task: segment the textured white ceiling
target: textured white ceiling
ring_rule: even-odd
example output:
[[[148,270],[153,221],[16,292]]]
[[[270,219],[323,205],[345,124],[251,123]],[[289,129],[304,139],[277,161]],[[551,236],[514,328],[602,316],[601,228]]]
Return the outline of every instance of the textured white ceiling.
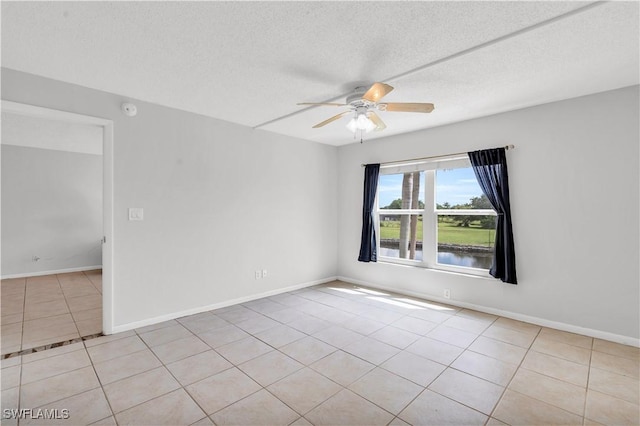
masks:
[[[330,107],[302,108],[296,102],[340,100],[356,86],[384,80],[396,89],[384,99],[390,102],[433,102],[437,108],[430,114],[380,112],[389,128],[366,138],[392,135],[509,110],[636,84],[639,80],[638,2],[613,2],[594,5],[584,2],[81,2],[2,2],[2,66],[247,125],[318,142],[340,145],[354,141],[345,127],[347,117],[316,130],[310,127],[342,110]]]

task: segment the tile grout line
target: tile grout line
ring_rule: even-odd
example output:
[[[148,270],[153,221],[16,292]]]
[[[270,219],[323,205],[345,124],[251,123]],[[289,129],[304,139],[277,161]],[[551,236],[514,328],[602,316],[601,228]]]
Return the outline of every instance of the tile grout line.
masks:
[[[68,310],[69,315],[71,315],[73,321],[73,317],[71,313],[71,310],[68,304],[66,295],[62,286],[60,282],[59,275],[60,274],[54,274],[55,277],[59,287],[60,291],[61,292]],[[78,332],[77,327],[75,324],[75,319],[74,321],[74,326],[76,326],[76,332],[77,330],[79,335],[79,330]]]
[[[265,390],[267,392],[290,409],[301,417],[305,416],[304,415],[297,412],[294,408],[290,406],[285,402],[281,400],[278,396],[272,393],[267,387],[259,383],[251,377],[239,367],[240,364],[236,365],[234,362],[227,358],[222,354],[221,354],[212,347],[205,342],[203,340],[203,344],[204,343],[208,346],[216,353],[232,365],[232,367],[222,371],[226,371],[232,368],[235,368],[254,382],[258,384],[258,385],[262,388],[252,393],[239,400],[232,403],[218,410],[210,415],[206,413],[206,412],[203,408],[203,411],[212,421],[211,416],[242,400],[243,400],[253,395],[261,390]],[[288,355],[282,352],[277,348],[274,347],[268,343],[263,341],[253,334],[239,327],[234,323],[229,322],[229,325],[230,324],[242,330],[246,333],[251,337],[269,346],[275,351],[299,363],[304,366],[302,368],[292,372],[272,383],[267,386],[270,386],[300,371],[305,368],[311,368],[306,365],[305,365],[294,359]],[[262,354],[250,359],[243,362],[242,364],[249,362],[262,356],[267,354]],[[243,305],[245,304],[240,304],[243,306],[248,309],[261,315],[267,317],[267,316],[259,312],[254,310],[249,307]],[[196,382],[194,384],[207,379],[208,378],[213,376],[214,375],[203,378],[203,379]],[[279,322],[281,321],[276,320],[275,321],[281,323],[279,324],[287,326],[289,325]],[[188,392],[185,387],[185,393],[186,391],[193,400],[193,398],[189,392]],[[187,328],[184,324],[180,323],[183,327]],[[196,335],[201,341],[202,341],[201,337]],[[306,338],[307,337],[311,337],[312,336],[307,334]],[[306,334],[305,332],[298,330],[304,334]],[[265,330],[263,330],[259,332],[270,330],[269,329]],[[231,344],[236,342],[231,342],[227,344]],[[222,317],[220,317],[216,315],[216,317],[220,318]],[[275,326],[271,328],[275,328],[277,326]],[[310,410],[308,411],[310,411],[315,408],[315,407]],[[197,401],[194,400],[196,403],[197,405]],[[192,331],[189,329],[190,333]],[[288,294],[290,293],[286,293],[284,294]],[[215,311],[211,311],[212,313]],[[297,421],[297,419],[293,421]],[[195,333],[192,332],[194,335]],[[336,394],[331,395],[332,396]],[[218,374],[220,373],[215,373]],[[322,403],[318,404],[319,405]]]
[[[251,377],[245,372],[237,365],[222,354],[221,354],[208,344],[201,339],[199,335],[198,335],[183,324],[179,323],[186,328],[193,334],[201,341],[217,354],[220,356],[233,366],[215,374],[214,375],[218,374],[222,372],[230,370],[232,368],[236,369],[246,376],[251,380],[260,386],[260,389],[248,395],[243,398],[228,405],[218,410],[210,415],[199,405],[187,390],[185,386],[183,386],[184,390],[195,403],[200,407],[207,417],[208,417],[213,421],[210,417],[214,414],[232,405],[253,395],[261,390],[265,390],[266,391],[288,407],[295,413],[298,414],[293,408],[288,406],[285,402],[280,400],[277,396],[271,393],[266,387],[259,383]],[[271,347],[276,351],[286,356],[291,359],[294,359],[285,354],[284,354],[276,348],[272,346],[268,343],[261,340],[253,334],[243,330],[250,336],[258,340]],[[278,381],[290,376],[301,370],[301,368],[295,371],[278,380]],[[249,362],[262,356],[267,354],[263,354],[256,357],[249,359],[243,363]],[[192,385],[213,376],[211,375],[191,384]],[[266,317],[267,316],[257,311],[251,310],[258,313]],[[224,320],[224,318],[219,317],[211,311],[213,315]],[[231,323],[227,321],[228,323],[237,327],[236,325]],[[190,356],[195,356],[199,354],[195,354]],[[303,367],[302,369],[306,367],[302,363]],[[173,373],[167,368],[173,376]],[[182,385],[178,380],[178,382],[182,387]],[[251,309],[250,306],[246,308]],[[228,344],[234,343],[233,341]],[[285,324],[280,323],[284,326]],[[238,328],[242,330],[239,326]],[[186,357],[185,359],[190,357]],[[297,360],[293,360],[297,362]],[[262,330],[267,331],[268,330]]]
[[[390,412],[373,401],[372,401],[352,390],[347,386],[344,386],[334,381],[330,378],[326,376],[321,372],[317,371],[309,366],[312,370],[326,378],[342,387],[342,390],[347,390],[355,394],[371,403],[386,412],[387,412],[393,416],[391,422],[396,418],[398,418],[399,413],[397,414]],[[374,365],[374,368],[355,380],[351,384],[356,382],[377,368],[379,368],[385,371],[389,371],[378,365],[374,364],[367,360],[362,358],[357,355],[347,352],[342,348],[336,347],[327,342],[323,342],[335,348],[339,351],[362,360],[370,364]],[[404,318],[409,317],[409,314],[403,314],[401,317],[389,323],[385,323],[385,324],[381,329],[388,327]],[[427,389],[423,386],[423,390],[399,411],[401,412],[409,405],[420,395]],[[341,391],[339,391],[334,394],[307,412],[307,413],[312,411],[316,408],[321,405]],[[337,351],[335,351],[330,354],[328,354],[320,359],[313,362],[315,363],[333,354]],[[410,333],[420,336],[419,338],[424,337],[424,336],[417,333],[413,333],[412,331],[404,330]],[[363,338],[370,338],[371,334],[375,333],[375,331],[367,335],[363,335]],[[356,314],[356,318],[357,317],[372,321],[367,318]],[[388,343],[379,340],[374,338],[373,339],[384,344],[389,345]],[[334,308],[351,314],[351,312],[346,311],[339,308]],[[342,326],[342,322],[338,324],[332,324],[333,326],[338,325]],[[399,348],[401,352],[407,349]],[[392,312],[398,312],[394,310],[389,310]],[[423,385],[415,384],[421,387]],[[395,348],[397,347],[393,345],[390,345]],[[350,330],[360,334],[354,330]],[[394,356],[387,358],[389,359],[396,355],[392,355]],[[390,373],[395,375],[395,373],[389,372]],[[413,382],[409,380],[412,384]],[[349,300],[351,299],[345,298]],[[383,363],[386,361],[385,359]]]
[[[140,335],[145,333],[139,333],[134,329],[135,334],[140,340],[154,356],[179,385],[179,389],[183,390],[199,409],[205,414],[205,418],[207,418],[213,422],[210,417],[206,410],[200,405],[186,388],[178,379],[162,360],[158,356],[149,345]],[[236,366],[220,354],[213,348],[205,342],[198,336],[189,329],[177,319],[174,320],[184,328],[201,341],[212,350],[228,362],[233,366]],[[167,394],[175,391],[175,389],[162,395],[155,397],[148,401],[143,402],[132,407],[127,408],[127,410],[136,406],[141,405],[147,402],[151,401]],[[178,360],[174,361],[176,362],[199,354],[195,354]],[[228,370],[234,367],[230,367],[215,374],[217,374]],[[189,385],[197,383],[201,380],[199,380]],[[206,376],[203,380],[212,376]],[[175,341],[180,339],[176,339],[171,342]],[[152,330],[148,332],[156,331]],[[170,341],[165,343],[171,343]],[[157,330],[161,330],[161,328]],[[115,419],[115,412],[114,417]]]
[[[582,417],[583,424],[586,420],[586,395],[588,391],[588,381],[590,373],[590,367],[593,349],[590,350],[589,359],[589,364],[584,364],[571,360],[554,355],[536,351],[532,346],[540,335],[544,327],[541,327],[541,329],[534,340],[523,359],[523,362],[529,352],[537,353],[564,361],[587,367],[587,383],[584,388],[585,392],[585,399],[583,403],[583,410],[582,415],[577,414],[574,412],[559,406],[522,393],[512,389],[511,391],[551,406],[570,414],[577,416]],[[522,368],[524,369],[548,378],[581,388],[579,385],[550,375],[525,368],[521,364],[516,372]],[[551,339],[552,341],[562,343],[575,348],[588,349],[581,346],[565,343],[559,340]],[[593,348],[595,340],[592,337],[591,344],[591,348]],[[606,394],[607,395],[618,399],[620,399],[612,395]]]
[[[22,321],[22,336],[21,340],[20,351],[11,353],[17,353],[22,351],[24,346],[23,340],[25,323],[28,321],[43,320],[41,319],[49,318],[69,314],[75,326],[75,321],[73,317],[72,312],[67,302],[66,297],[56,274],[52,274],[56,279],[61,293],[67,307],[67,313],[60,314],[56,314],[39,317],[28,320],[25,319],[26,308],[27,300],[27,287],[28,277],[24,278],[25,282],[25,289],[23,302]],[[51,300],[47,301],[39,302],[37,303],[49,303]],[[45,346],[53,343],[48,343],[48,344],[36,346],[38,347]],[[81,337],[79,331],[76,325],[76,331],[78,331],[79,337]],[[4,357],[6,354],[1,355]],[[72,340],[71,338],[66,340]],[[61,343],[59,342],[53,342],[56,343]]]
[[[66,295],[65,295],[59,279],[58,274],[52,274],[55,278],[58,285],[59,290],[62,295],[66,305],[68,313],[72,320],[77,333],[79,338],[81,336],[74,319],[67,301]],[[37,319],[49,318],[55,316],[64,315],[66,314],[59,314],[57,315],[52,315],[44,317],[34,318]],[[21,351],[24,347],[24,333],[23,335],[23,339],[21,347]],[[26,312],[26,293],[25,295],[25,314]],[[27,320],[23,319],[23,328]],[[38,346],[37,347],[50,345],[48,344]],[[74,339],[68,339],[69,341]],[[32,349],[34,348],[29,348]]]
[[[111,413],[111,415],[104,418],[113,417],[116,426],[118,425],[118,421],[110,401],[105,392],[104,387],[95,367],[95,363],[88,350],[85,343],[83,341],[83,348],[90,362],[94,373],[98,381],[100,388]]]
[[[27,293],[27,278],[24,278],[24,296],[23,301],[22,318],[22,322],[20,344],[20,350],[22,350],[23,346],[25,322],[26,305]]]
[[[83,337],[78,326],[76,319],[74,315],[74,312],[69,305],[68,300],[74,297],[68,297],[61,284],[59,284],[68,309],[77,331],[79,336]],[[98,291],[94,284],[87,276],[84,271],[81,271],[83,275],[95,290]],[[99,292],[101,299],[100,306],[102,310],[102,294],[103,293]],[[60,281],[57,273],[56,278]],[[95,308],[84,309],[86,310],[90,310]],[[83,310],[75,312],[81,312],[85,310]],[[78,297],[85,297],[83,296],[75,296]],[[100,334],[103,333],[101,329]]]
[[[20,409],[22,401],[22,386],[23,362],[23,358],[24,357],[20,356],[20,372],[18,385],[18,389],[17,408]],[[22,334],[21,338],[20,349],[22,349],[22,339],[24,335],[24,322],[25,324],[24,318],[26,307],[27,278],[24,278],[24,285],[25,288],[24,293],[23,308],[22,317]],[[16,425],[20,425],[20,420],[19,417],[16,421]]]
[[[378,407],[386,412],[390,413],[393,417],[392,422],[394,418],[399,418],[399,414],[416,399],[426,390],[428,390],[428,385],[424,387],[419,384],[415,384],[421,387],[423,387],[423,390],[407,404],[400,411],[397,415],[388,411],[374,402],[359,394],[351,390],[346,386],[343,386],[343,389],[344,390],[349,390],[349,391],[354,393],[360,397],[363,398]],[[371,371],[375,370],[376,368],[380,368],[385,371],[389,371],[379,365],[373,364],[369,362],[369,361],[350,353],[344,351],[344,349],[336,347],[337,350],[342,352],[348,355],[350,355],[362,360],[373,365],[374,365],[374,369],[372,370]],[[385,324],[381,329],[391,326],[402,319],[407,317],[412,318],[421,319],[419,318],[413,317],[403,312],[401,317],[389,323],[383,323]],[[475,409],[452,399],[444,395],[438,394],[455,402],[468,407],[469,408],[484,415],[486,415]],[[449,368],[453,368],[448,365],[444,366],[447,367],[435,378],[429,383],[432,383],[445,371]],[[427,335],[422,335],[409,330],[404,330],[406,331],[413,334],[420,336],[419,339],[425,337],[427,337]],[[384,309],[392,312],[397,313],[401,313],[399,310],[389,309]],[[485,327],[485,330],[499,318],[499,317],[495,319]],[[433,323],[437,325],[436,326],[436,327],[445,323],[449,318],[448,319],[438,323]],[[359,380],[366,375],[370,373],[370,371],[368,372],[366,373],[361,377],[355,380],[353,383],[357,382]],[[356,316],[364,319],[367,320],[371,321],[369,318],[363,317],[357,314],[356,315]],[[317,408],[317,406],[322,405],[326,400],[311,409],[309,412],[316,408]],[[324,376],[325,377],[330,380],[333,381],[331,378],[327,377],[323,374],[320,372],[316,372]],[[468,346],[466,347],[456,359],[463,353],[467,350]],[[402,352],[407,349],[405,348],[399,348],[401,353]],[[375,340],[385,344],[389,344],[388,343],[379,341],[379,340],[374,338]],[[365,338],[376,332],[373,332],[368,335],[364,335]],[[456,314],[451,315],[451,318],[452,317],[456,315],[461,311],[457,311]],[[475,341],[481,334],[478,334],[474,340]],[[323,359],[327,357],[332,354],[329,354],[322,358]],[[432,392],[437,393],[437,392],[430,389],[429,390]],[[334,346],[327,342],[323,342],[329,344],[330,346]],[[395,348],[397,348],[397,347],[393,345],[389,345]],[[336,382],[333,383],[337,383],[340,387],[342,385]],[[396,374],[392,372],[389,373],[396,375],[397,376]],[[352,312],[345,311],[344,312],[350,313]],[[451,363],[455,362],[455,359],[451,362]],[[434,340],[441,342],[439,340],[435,339]],[[412,383],[415,383],[410,380],[408,380]],[[341,310],[343,310],[339,308],[335,308]],[[318,360],[314,362],[318,362],[320,360]],[[383,309],[385,308],[378,308],[379,309]],[[339,324],[332,324],[334,325],[338,325]],[[351,299],[345,298],[346,299],[350,300]],[[461,317],[467,319],[469,318]],[[402,378],[403,377],[399,376],[398,377]],[[377,308],[375,305],[374,308]],[[432,321],[427,321],[430,322],[434,322]],[[339,325],[342,325],[341,322]],[[446,343],[448,342],[444,342],[442,343]],[[331,398],[331,397],[327,399],[327,400]],[[303,297],[305,296],[300,296]],[[368,305],[371,306],[373,305]],[[405,329],[400,329],[403,330]]]
[[[245,372],[240,368],[239,369],[239,364],[237,365],[230,360],[225,357],[221,354],[218,354],[226,360],[231,363],[231,365],[245,375],[251,380],[257,383],[261,388],[261,389],[248,395],[241,399],[222,408],[211,414],[212,415],[232,405],[253,395],[261,390],[265,390],[266,391],[275,398],[289,408],[295,413],[306,419],[304,416],[306,414],[301,414],[292,407],[285,402],[281,400],[278,396],[274,394],[265,386],[263,386],[252,378]],[[342,389],[335,393],[330,396],[326,399],[307,411],[307,413],[311,411],[321,405],[329,399],[334,396],[342,390],[348,390],[348,388],[334,381],[330,378],[308,366],[304,364],[300,363],[303,367],[284,376],[280,378],[275,382],[268,385],[270,386],[295,374],[305,368],[309,368],[314,371],[318,374],[332,382],[337,384]],[[254,334],[250,333],[245,330],[242,330],[249,334],[249,336],[254,338],[273,348],[277,352],[299,363],[299,362],[288,355],[282,352],[277,348],[262,340]],[[242,306],[253,311],[254,312],[263,316],[268,317],[268,316],[261,312],[255,310],[250,307],[252,306],[245,306],[243,303]],[[260,357],[267,354],[263,354],[248,360],[242,363],[243,364],[251,361]],[[328,343],[323,341],[323,343],[327,344],[333,347],[338,351],[342,351],[342,349],[334,346]],[[328,323],[330,324],[327,328],[338,325],[330,322]],[[313,337],[312,335],[308,334],[304,331],[298,330],[307,335],[307,337]],[[281,322],[276,319],[275,321],[279,322],[281,325],[288,326],[287,324]],[[323,359],[336,352],[335,351],[330,354],[328,354],[321,358]],[[307,314],[324,321],[327,321],[321,318],[316,317],[312,314]],[[231,324],[237,327],[239,327],[235,324]],[[260,331],[260,332],[269,330],[269,329]],[[320,361],[318,360],[314,361],[314,363]],[[285,308],[284,309],[288,308],[284,304]],[[215,348],[211,348],[214,350],[215,352]],[[289,294],[288,292],[284,294]],[[275,328],[275,326],[271,328]],[[230,344],[234,342],[228,343]],[[238,328],[242,329],[241,327]],[[289,342],[292,343],[294,342]],[[381,408],[383,407],[378,407]]]
[[[101,289],[98,289],[94,282],[91,279],[87,273],[86,275],[86,271],[82,271],[83,274],[86,278],[92,285],[96,290],[97,291],[102,295],[102,293]]]
[[[490,413],[489,415],[482,412],[477,409],[466,404],[456,400],[433,389],[428,388],[432,384],[449,369],[452,369],[477,378],[492,383],[494,383],[487,380],[477,376],[458,370],[451,366],[458,358],[468,350],[470,350],[469,347],[483,334],[478,334],[476,337],[467,347],[463,348],[463,351],[451,361],[448,365],[445,365],[445,369],[438,374],[427,386],[426,385],[423,392],[422,392],[411,401],[412,404],[424,391],[428,390],[441,396],[447,399],[455,402],[481,414],[487,416],[487,423],[491,417]],[[485,331],[501,317],[498,317],[492,321],[483,331]],[[436,341],[454,346],[457,346],[447,342],[443,342],[437,339],[429,338]],[[440,325],[447,321],[446,320],[438,324]],[[493,409],[497,406],[498,402],[496,402]],[[407,408],[408,404],[403,410]],[[422,337],[428,337],[426,335]],[[405,421],[402,418],[401,420]],[[473,352],[475,351],[470,351]],[[489,357],[492,358],[494,357]],[[440,364],[443,365],[445,364]],[[498,400],[499,401],[500,397]]]
[[[587,410],[587,398],[589,391],[590,378],[591,374],[593,353],[595,343],[595,339],[592,338],[590,351],[589,358],[589,362],[587,372],[587,378],[585,386],[585,392],[583,404],[583,425],[586,421],[587,417],[586,418]]]
[[[476,353],[470,349],[469,349],[471,345],[477,341],[483,334],[486,331],[493,325],[497,322],[500,317],[501,316],[497,316],[493,321],[489,323],[481,333],[477,335],[475,339],[468,345],[464,349],[432,382],[424,389],[426,389],[442,375],[446,371],[450,368],[452,369],[488,382],[493,384],[493,382],[466,372],[457,369],[451,366],[467,351]],[[485,421],[485,425],[492,418],[492,414],[506,390],[506,386],[505,386],[499,398],[498,398],[491,411],[488,415],[475,408],[471,407],[470,406],[459,401],[457,401],[432,389],[429,390],[442,396],[465,406],[469,408],[482,414],[487,416],[487,420]],[[496,359],[492,357],[487,356],[489,355],[480,354],[488,357],[494,359]],[[483,336],[487,339],[489,337]]]
[[[158,357],[152,349],[142,337],[134,329],[135,335],[130,337],[137,337],[151,354],[157,359],[160,364],[160,367],[153,368],[148,370],[127,376],[112,382],[107,385],[131,378],[136,376],[147,372],[152,371],[158,368],[164,368],[169,373],[179,386],[179,388],[171,390],[160,395],[154,397],[148,400],[141,402],[116,413],[113,409],[104,389],[104,386],[100,380],[102,390],[105,394],[105,398],[109,404],[115,422],[118,424],[118,421],[116,415],[144,404],[169,394],[176,391],[176,390],[183,389],[187,394],[193,400],[191,396],[173,374],[166,366],[162,360]],[[142,349],[142,350],[123,355],[108,360],[102,361],[105,362],[126,356],[144,351],[146,349]],[[194,399],[194,402],[202,411],[206,413],[199,405]],[[165,343],[170,343],[180,339],[176,339]],[[96,375],[100,381],[99,376],[96,370]],[[191,332],[190,330],[187,331]],[[93,365],[93,359],[92,362]],[[95,365],[94,368],[95,371]]]
[[[522,365],[535,341],[539,336],[542,330],[541,326],[532,340],[520,362],[519,362],[517,367],[509,381],[504,388],[504,389],[493,408],[491,411],[489,418],[493,418],[493,413],[494,415],[496,409],[502,400],[513,380],[522,366]],[[497,419],[501,421],[503,420]]]
[[[77,396],[82,394],[96,389],[101,388],[100,382],[98,387],[93,388],[69,395],[59,399],[54,400],[42,405],[34,408],[40,408],[46,405],[53,404],[60,401]],[[75,369],[48,377],[26,384],[24,385],[29,385],[45,380],[55,377],[74,372],[85,368],[89,368],[89,366],[85,366],[83,367],[75,368]],[[20,390],[24,386],[20,382]],[[63,354],[57,355],[58,356],[62,356],[67,354]],[[33,362],[42,361],[40,360],[36,361]]]

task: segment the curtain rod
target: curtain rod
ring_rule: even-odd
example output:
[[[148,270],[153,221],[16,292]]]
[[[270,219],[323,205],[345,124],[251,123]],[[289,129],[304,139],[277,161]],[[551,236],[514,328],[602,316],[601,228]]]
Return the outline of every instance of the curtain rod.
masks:
[[[401,164],[416,161],[432,159],[438,158],[442,158],[460,155],[465,155],[469,152],[458,152],[460,153],[455,153],[443,155],[439,155],[426,157],[415,158],[404,160],[395,161],[379,163],[382,165]],[[504,146],[504,150],[515,149],[515,146],[512,144]],[[368,164],[361,164],[362,167],[364,167]]]

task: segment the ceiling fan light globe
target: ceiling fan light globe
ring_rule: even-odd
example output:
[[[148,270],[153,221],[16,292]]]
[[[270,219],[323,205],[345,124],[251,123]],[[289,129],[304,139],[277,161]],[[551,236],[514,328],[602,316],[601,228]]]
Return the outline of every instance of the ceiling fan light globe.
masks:
[[[375,129],[376,127],[376,126],[371,120],[367,118],[367,122],[366,126],[364,130],[368,133]]]
[[[358,114],[356,125],[357,125],[357,129],[362,130],[366,130],[372,125],[374,126],[370,119],[364,114]]]
[[[349,121],[346,126],[351,132],[355,133],[357,130],[358,129],[357,124],[356,118],[355,117],[350,120]]]

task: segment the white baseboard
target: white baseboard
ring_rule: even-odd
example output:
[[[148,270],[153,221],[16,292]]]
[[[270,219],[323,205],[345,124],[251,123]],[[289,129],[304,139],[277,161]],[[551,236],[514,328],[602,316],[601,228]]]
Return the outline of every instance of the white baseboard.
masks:
[[[2,274],[1,279],[25,278],[30,277],[49,275],[66,273],[75,272],[87,271],[91,270],[102,269],[102,265],[95,265],[93,266],[89,266],[70,268],[56,270],[44,271],[30,272],[17,274],[3,275]]]
[[[139,328],[182,317],[222,308],[263,298],[320,284],[334,281],[338,278],[334,276],[291,286],[268,291],[252,295],[194,308],[163,315],[148,319],[133,322],[116,326],[113,327],[111,335],[117,333]]]
[[[636,338],[578,326],[517,313],[449,299],[434,296],[417,292],[402,290],[388,286],[369,282],[342,276],[338,276],[338,280],[353,284],[389,291],[396,293],[417,297],[459,307],[471,309],[482,312],[542,326],[559,330],[596,338],[622,344],[636,347],[640,347],[640,339]]]

